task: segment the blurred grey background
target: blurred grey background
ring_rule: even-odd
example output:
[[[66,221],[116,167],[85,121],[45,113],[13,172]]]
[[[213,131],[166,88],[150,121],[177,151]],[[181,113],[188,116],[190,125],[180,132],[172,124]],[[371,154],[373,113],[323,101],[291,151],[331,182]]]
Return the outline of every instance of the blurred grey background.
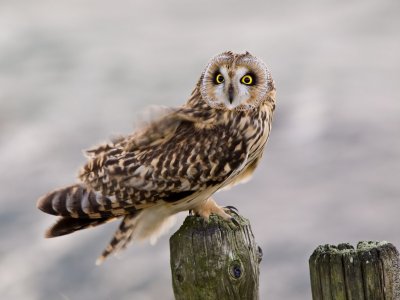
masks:
[[[50,240],[43,239],[43,231],[56,220],[35,209],[36,199],[48,191],[74,182],[78,168],[85,160],[80,151],[117,134],[128,134],[133,127],[134,120],[147,105],[177,106],[185,102],[210,57],[225,50],[249,51],[263,59],[271,69],[278,90],[277,108],[272,132],[263,162],[250,183],[216,195],[220,204],[236,206],[251,222],[256,239],[265,252],[261,267],[261,299],[310,299],[308,257],[317,245],[326,243],[355,242],[362,240],[387,240],[400,247],[400,2],[383,0],[327,1],[172,1],[39,0],[33,1],[5,0],[0,2],[0,210],[0,294],[3,299],[173,299],[170,275],[168,235],[160,239],[156,245],[134,244],[117,258],[113,257],[99,268],[93,263],[111,237],[117,223]],[[173,230],[177,229],[186,214],[182,214]]]

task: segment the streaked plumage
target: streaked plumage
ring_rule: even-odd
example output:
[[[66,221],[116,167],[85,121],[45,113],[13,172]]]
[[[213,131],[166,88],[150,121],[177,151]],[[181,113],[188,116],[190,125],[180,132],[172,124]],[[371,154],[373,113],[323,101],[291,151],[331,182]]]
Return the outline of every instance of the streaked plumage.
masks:
[[[166,110],[161,116],[132,134],[109,143],[87,151],[88,161],[79,174],[79,183],[52,192],[39,199],[38,208],[47,213],[60,216],[56,224],[47,231],[46,236],[51,237],[63,235],[82,229],[94,226],[119,218],[123,219],[119,228],[100,258],[100,262],[111,253],[123,248],[133,239],[140,239],[156,236],[170,221],[170,217],[180,211],[191,210],[207,219],[212,212],[228,220],[230,216],[210,198],[219,189],[229,187],[247,179],[251,175],[261,158],[271,127],[272,116],[275,106],[275,88],[270,74],[264,63],[250,54],[235,54],[226,51],[212,59],[201,76],[188,102],[180,108]]]

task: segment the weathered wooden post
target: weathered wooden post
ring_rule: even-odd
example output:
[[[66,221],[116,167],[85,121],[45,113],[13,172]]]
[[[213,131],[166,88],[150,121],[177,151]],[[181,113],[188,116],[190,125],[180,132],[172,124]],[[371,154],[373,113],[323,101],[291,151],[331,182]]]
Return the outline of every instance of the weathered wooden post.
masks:
[[[311,256],[309,261],[310,269],[312,296],[314,300],[400,300],[399,254],[397,250],[392,244],[385,242],[359,242],[356,249],[349,244],[340,244],[337,246],[329,245],[319,246]]]
[[[261,249],[256,245],[249,221],[241,216],[235,215],[235,222],[227,222],[216,216],[211,216],[208,223],[201,218],[194,216],[188,216],[181,227],[170,239],[171,267],[174,293],[177,300],[198,300],[216,299],[221,300],[230,299],[247,300],[258,299],[259,275],[259,265],[262,255]]]

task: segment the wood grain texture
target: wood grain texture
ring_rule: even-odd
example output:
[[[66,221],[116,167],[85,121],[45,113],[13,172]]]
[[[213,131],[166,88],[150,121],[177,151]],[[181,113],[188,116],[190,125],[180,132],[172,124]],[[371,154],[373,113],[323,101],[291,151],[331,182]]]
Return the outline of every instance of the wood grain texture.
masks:
[[[352,246],[348,244],[330,245],[319,246],[311,256],[309,261],[312,295],[314,300],[396,300],[400,299],[399,262],[399,254],[396,248],[392,244],[385,242],[359,242],[356,249]]]
[[[259,299],[259,266],[262,256],[261,249],[256,245],[249,221],[241,216],[235,216],[236,223],[224,221],[219,217],[212,215],[208,223],[201,218],[189,215],[179,230],[170,238],[171,266],[174,293],[176,299],[195,299],[217,299],[221,300],[228,299]]]

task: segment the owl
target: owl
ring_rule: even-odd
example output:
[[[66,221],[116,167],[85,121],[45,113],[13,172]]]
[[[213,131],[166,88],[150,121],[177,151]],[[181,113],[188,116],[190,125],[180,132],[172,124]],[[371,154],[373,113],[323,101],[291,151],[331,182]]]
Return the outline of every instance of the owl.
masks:
[[[131,134],[86,151],[88,160],[78,174],[79,182],[51,192],[40,198],[37,203],[37,207],[44,212],[59,217],[54,225],[46,231],[45,236],[50,238],[60,236],[122,218],[120,226],[97,262],[101,263],[110,254],[125,248],[131,240],[154,239],[164,231],[171,222],[171,217],[179,212],[190,211],[207,220],[211,214],[217,215],[229,222],[232,218],[229,210],[218,205],[212,198],[213,194],[218,191],[248,180],[260,161],[270,132],[275,103],[275,86],[268,68],[261,60],[247,52],[240,54],[225,52],[212,58],[207,65],[187,102],[180,107],[167,109],[157,117]]]

